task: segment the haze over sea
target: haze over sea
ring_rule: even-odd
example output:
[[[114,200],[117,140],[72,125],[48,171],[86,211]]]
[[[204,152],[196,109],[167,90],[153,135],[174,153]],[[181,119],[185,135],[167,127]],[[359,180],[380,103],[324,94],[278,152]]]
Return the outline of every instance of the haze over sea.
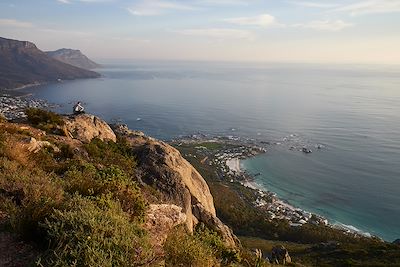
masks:
[[[99,79],[74,81],[45,85],[29,89],[35,96],[62,105],[59,111],[70,112],[73,102],[80,100],[85,103],[87,111],[101,116],[110,121],[120,120],[134,129],[142,130],[147,134],[164,140],[198,132],[213,135],[234,135],[273,142],[266,154],[242,162],[243,167],[251,173],[262,173],[255,178],[257,183],[295,206],[327,217],[330,221],[352,226],[390,241],[400,237],[400,66],[366,65],[261,64],[239,63],[147,62],[105,62],[104,68],[98,70],[104,77]],[[305,154],[297,150],[303,146],[311,148],[315,153]],[[324,145],[322,149],[315,149],[316,144]]]

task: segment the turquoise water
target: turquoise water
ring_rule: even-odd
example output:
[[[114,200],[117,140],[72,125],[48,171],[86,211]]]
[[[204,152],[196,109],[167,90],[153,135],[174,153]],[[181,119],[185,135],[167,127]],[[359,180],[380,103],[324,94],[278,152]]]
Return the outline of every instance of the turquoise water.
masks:
[[[158,138],[167,139],[198,132],[214,135],[234,135],[272,142],[268,153],[242,163],[251,173],[262,173],[257,178],[258,183],[298,207],[324,215],[332,222],[339,222],[379,236],[390,241],[400,237],[400,66],[317,65],[285,64],[193,63],[161,62],[105,62],[104,68],[99,70],[104,78],[92,80],[83,80],[46,85],[29,89],[36,96],[61,105],[59,112],[70,112],[73,102],[79,100],[85,103],[87,110],[111,121],[123,121],[131,127]],[[314,153],[305,155],[297,150],[304,145],[313,149]],[[315,149],[316,144],[324,145],[322,149]]]

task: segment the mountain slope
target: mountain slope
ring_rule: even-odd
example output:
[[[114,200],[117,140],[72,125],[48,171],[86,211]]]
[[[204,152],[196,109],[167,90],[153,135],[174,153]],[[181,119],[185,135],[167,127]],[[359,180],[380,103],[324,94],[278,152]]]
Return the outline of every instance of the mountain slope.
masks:
[[[83,69],[61,62],[50,57],[45,53],[37,48],[33,43],[25,41],[20,41],[3,38],[0,38],[0,89],[11,89],[30,84],[56,81],[59,79],[64,80],[68,80],[84,78],[96,78],[101,76],[98,73]]]
[[[76,50],[63,48],[55,51],[50,51],[46,52],[46,54],[55,59],[60,61],[80,68],[87,69],[92,69],[100,67],[100,65],[91,60],[86,56],[79,50]]]

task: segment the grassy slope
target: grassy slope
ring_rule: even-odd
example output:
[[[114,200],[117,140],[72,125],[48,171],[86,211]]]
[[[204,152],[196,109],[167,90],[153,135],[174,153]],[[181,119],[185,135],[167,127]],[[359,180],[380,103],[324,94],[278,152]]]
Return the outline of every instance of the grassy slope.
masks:
[[[28,266],[38,260],[41,266],[152,266],[157,263],[165,262],[169,266],[191,266],[195,267],[218,266],[249,266],[240,264],[240,254],[227,248],[216,233],[201,226],[197,227],[193,235],[188,234],[183,228],[178,228],[168,239],[165,249],[165,255],[156,254],[149,244],[150,238],[143,224],[148,203],[145,196],[154,194],[154,189],[138,184],[134,152],[125,140],[120,138],[117,143],[94,140],[88,145],[64,137],[58,127],[63,125],[56,114],[34,110],[29,111],[31,125],[15,124],[0,120],[0,248],[5,248],[0,253],[0,265],[7,261],[7,266]],[[61,150],[47,147],[34,154],[28,151],[27,146],[30,137],[49,142]],[[254,257],[250,254],[243,254],[243,258],[248,262],[254,262]],[[20,256],[24,250],[26,255]]]

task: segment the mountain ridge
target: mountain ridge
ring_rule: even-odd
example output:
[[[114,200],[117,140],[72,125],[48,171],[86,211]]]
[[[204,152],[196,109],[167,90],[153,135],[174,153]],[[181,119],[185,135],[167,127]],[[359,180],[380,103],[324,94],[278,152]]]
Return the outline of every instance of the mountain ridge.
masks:
[[[101,76],[98,73],[80,68],[64,63],[52,58],[38,48],[34,43],[27,41],[21,41],[0,37],[0,89],[13,89],[33,84],[40,84],[46,82],[54,82],[62,80],[69,80],[87,78],[97,78]]]
[[[51,57],[62,62],[81,68],[91,70],[89,69],[93,69],[101,67],[101,65],[95,62],[90,59],[79,50],[66,48],[62,48],[54,51],[46,51],[45,53]]]

